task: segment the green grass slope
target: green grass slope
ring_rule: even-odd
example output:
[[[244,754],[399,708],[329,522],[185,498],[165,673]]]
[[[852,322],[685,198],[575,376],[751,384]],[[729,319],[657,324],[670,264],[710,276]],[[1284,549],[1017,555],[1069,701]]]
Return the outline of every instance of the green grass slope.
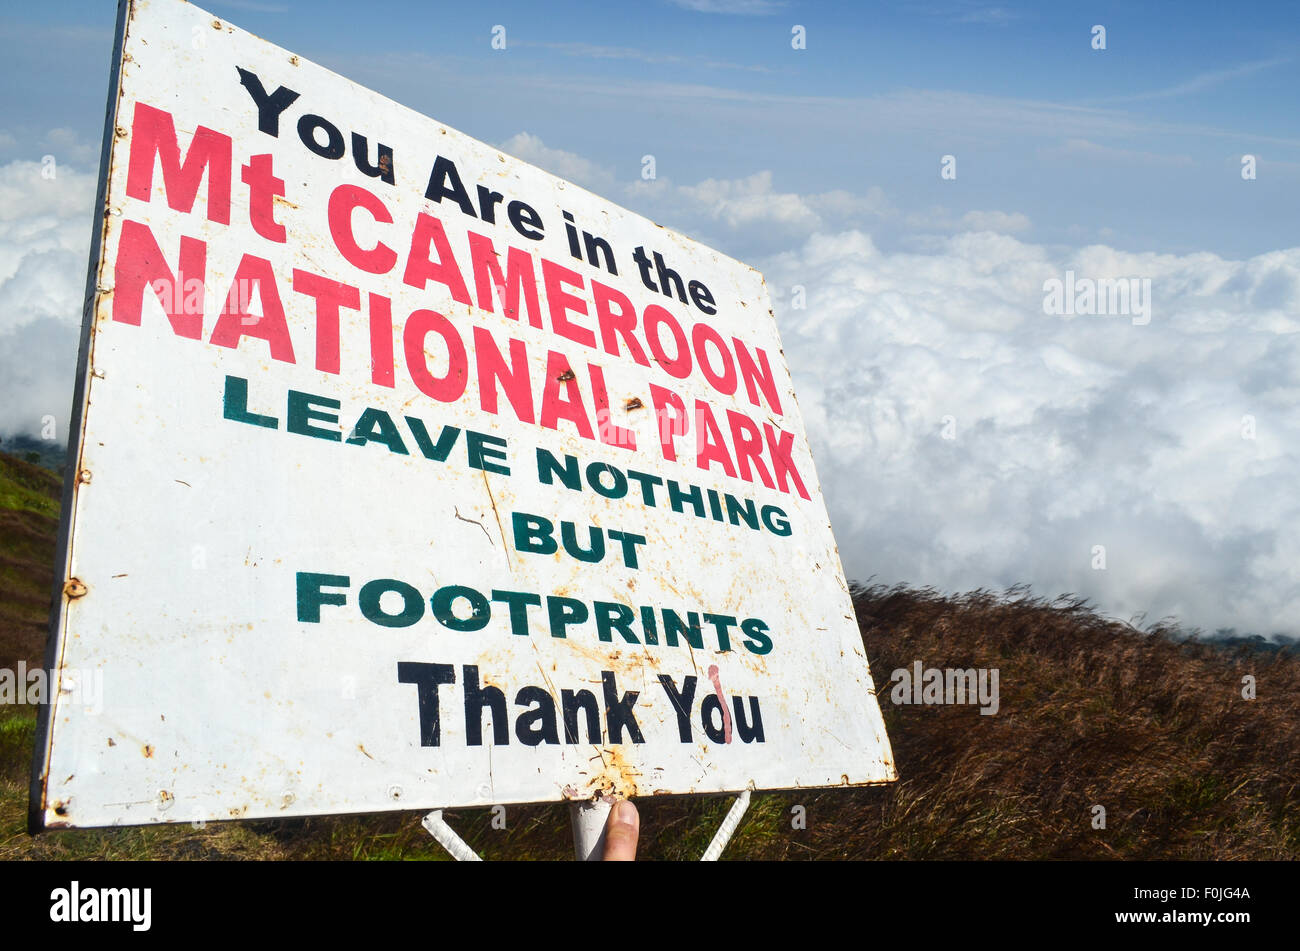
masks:
[[[42,659],[47,628],[55,544],[62,486],[61,479],[46,469],[0,451],[0,667],[12,667],[21,659],[31,666]]]

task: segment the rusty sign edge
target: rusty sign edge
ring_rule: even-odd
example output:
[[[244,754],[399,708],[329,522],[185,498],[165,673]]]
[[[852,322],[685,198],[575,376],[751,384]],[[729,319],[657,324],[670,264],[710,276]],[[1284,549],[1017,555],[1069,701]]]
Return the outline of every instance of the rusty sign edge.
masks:
[[[108,216],[107,204],[115,126],[122,89],[122,61],[127,25],[135,0],[118,0],[96,193],[76,371],[58,532],[56,544],[50,615],[44,658],[45,669],[51,673],[49,687],[38,708],[29,794],[28,831],[33,834],[56,825],[46,821],[46,793],[56,699],[59,693],[54,673],[61,670],[66,599],[65,589],[69,576],[75,503],[85,425],[91,350],[99,296],[99,275],[103,262],[103,245]]]

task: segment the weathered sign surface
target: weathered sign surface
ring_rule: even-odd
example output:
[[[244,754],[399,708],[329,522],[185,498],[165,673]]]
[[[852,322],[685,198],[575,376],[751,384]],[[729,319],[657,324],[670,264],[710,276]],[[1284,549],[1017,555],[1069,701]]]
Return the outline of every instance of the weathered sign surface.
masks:
[[[36,825],[88,826],[462,806],[589,797],[603,789],[633,795],[876,783],[894,778],[889,748],[765,286],[760,273],[175,0],[134,0],[122,15],[77,407],[79,454],[64,525],[64,583],[49,655],[60,681],[42,725],[32,800]]]

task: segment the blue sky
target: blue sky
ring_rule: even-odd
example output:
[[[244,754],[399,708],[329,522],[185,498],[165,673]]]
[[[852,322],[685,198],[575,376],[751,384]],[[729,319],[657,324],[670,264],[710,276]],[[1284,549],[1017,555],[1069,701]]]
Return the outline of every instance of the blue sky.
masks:
[[[210,1],[211,12],[450,125],[758,267],[765,273],[848,576],[963,590],[1029,583],[1038,594],[1081,593],[1118,618],[1170,616],[1199,627],[1300,634],[1300,268],[1300,19],[1293,4],[918,1],[885,5],[716,0],[623,3],[365,4],[279,0]],[[0,324],[0,434],[37,431],[47,416],[67,420],[116,4],[51,0],[0,13]],[[1047,313],[1044,284],[1068,274],[1150,281],[1149,321]],[[58,187],[41,185],[40,159],[59,160]],[[956,179],[940,178],[941,156],[956,156]],[[1242,179],[1242,155],[1256,156],[1257,178]],[[807,49],[791,48],[792,26],[806,28]],[[657,179],[640,178],[645,154],[655,156]],[[1106,50],[1091,48],[1095,24],[1106,27]],[[506,49],[491,48],[493,26],[506,27]]]
[[[1300,117],[1293,106],[1300,83],[1300,20],[1288,4],[1184,3],[987,3],[961,0],[882,4],[771,3],[727,0],[627,3],[384,4],[382,17],[354,4],[213,0],[211,11],[477,137],[497,144],[522,131],[609,168],[618,179],[636,179],[642,154],[655,154],[660,174],[683,183],[771,171],[775,190],[801,193],[882,188],[894,206],[911,211],[942,205],[958,214],[990,208],[1027,215],[1039,241],[1077,243],[1099,238],[1129,250],[1211,250],[1236,257],[1291,244],[1300,207]],[[5,104],[4,122],[14,140],[0,157],[19,157],[26,138],[59,126],[91,142],[98,138],[114,4],[102,1],[36,4],[4,15],[0,80],[18,94]],[[1244,187],[1239,172],[1241,154],[1258,155],[1260,177]],[[943,183],[937,169],[944,153],[958,157],[958,179]],[[1092,25],[1107,27],[1107,49],[1091,49]],[[795,23],[807,28],[807,50],[790,48]],[[507,50],[492,50],[490,30],[506,27]],[[738,242],[737,257],[764,250]],[[880,233],[887,245],[904,235]]]

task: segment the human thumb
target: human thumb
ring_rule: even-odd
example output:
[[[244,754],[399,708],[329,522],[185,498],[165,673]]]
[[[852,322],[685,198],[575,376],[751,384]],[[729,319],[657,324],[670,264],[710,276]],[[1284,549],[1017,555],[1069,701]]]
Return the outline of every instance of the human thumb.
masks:
[[[634,804],[627,800],[620,800],[613,805],[606,823],[605,845],[603,857],[603,861],[633,861],[636,856],[639,834],[639,814]]]

